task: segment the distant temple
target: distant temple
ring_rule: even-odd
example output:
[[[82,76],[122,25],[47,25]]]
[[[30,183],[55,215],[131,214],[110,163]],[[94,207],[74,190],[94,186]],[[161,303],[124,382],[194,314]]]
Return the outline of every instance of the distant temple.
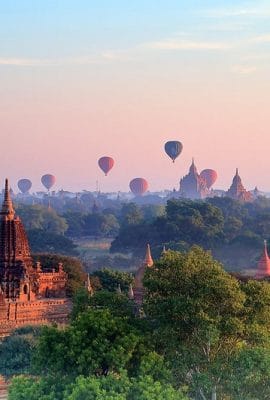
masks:
[[[8,334],[14,329],[23,325],[44,324],[55,322],[60,323],[66,322],[70,309],[70,302],[66,297],[67,274],[64,272],[62,264],[45,272],[38,261],[35,266],[31,257],[28,241],[24,227],[19,217],[15,215],[8,186],[8,182],[6,179],[3,205],[0,214],[0,337]]]
[[[226,197],[227,196],[235,200],[238,200],[244,202],[248,202],[253,200],[253,196],[251,192],[247,191],[244,187],[241,179],[238,172],[238,168],[237,167],[236,172],[231,185],[229,189],[226,193]]]
[[[151,254],[150,244],[147,245],[146,255],[144,260],[142,264],[137,271],[135,275],[134,288],[130,287],[129,292],[129,296],[130,298],[134,298],[135,303],[139,306],[142,304],[145,290],[143,286],[143,279],[146,269],[149,268],[153,267],[154,263]]]
[[[206,198],[209,194],[210,193],[208,187],[207,189],[207,184],[204,178],[200,176],[195,165],[194,160],[192,160],[192,163],[189,170],[189,173],[180,180],[180,187],[179,192],[181,197],[183,197],[191,199],[201,199]]]

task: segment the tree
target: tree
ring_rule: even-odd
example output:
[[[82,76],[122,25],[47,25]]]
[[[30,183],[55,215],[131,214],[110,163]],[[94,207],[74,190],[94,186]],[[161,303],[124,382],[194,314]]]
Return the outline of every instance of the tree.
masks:
[[[117,317],[112,315],[110,311],[106,309],[96,309],[90,308],[82,313],[73,321],[71,325],[64,330],[59,330],[53,327],[45,327],[40,338],[35,357],[35,364],[38,372],[42,374],[60,374],[67,375],[72,377],[80,375],[89,376],[87,375],[107,376],[109,372],[117,372],[126,366],[133,356],[140,339],[139,333],[136,329],[131,327],[126,318]]]
[[[40,229],[35,229],[27,232],[30,246],[33,252],[36,253],[42,252],[55,253],[66,255],[77,255],[78,253],[76,249],[77,247],[72,240],[62,235],[50,233]]]
[[[40,328],[36,327],[30,327],[26,327],[20,328],[12,332],[10,336],[5,337],[0,343],[0,374],[8,378],[14,375],[23,373],[26,374],[30,372],[31,360],[34,348],[35,348],[40,332]]]
[[[16,211],[21,218],[26,230],[30,230],[37,229],[54,234],[63,235],[68,227],[66,220],[58,215],[54,209],[49,209],[46,207],[39,205],[34,205],[30,206],[21,204]]]
[[[85,234],[84,233],[85,229],[85,225],[84,214],[77,212],[68,211],[62,216],[66,219],[68,226],[68,228],[66,232],[67,235],[73,237],[80,237]]]
[[[155,268],[148,270],[145,279],[145,285],[147,289],[146,309],[148,316],[154,320],[154,335],[157,339],[158,346],[168,357],[181,381],[189,385],[191,394],[199,399],[216,398],[221,380],[231,354],[235,351],[243,339],[244,325],[242,315],[244,308],[245,296],[238,282],[223,270],[221,265],[212,259],[211,255],[200,248],[194,247],[186,254],[168,251],[155,266]]]
[[[120,285],[121,290],[128,292],[129,286],[133,281],[134,278],[133,278],[132,274],[115,270],[104,268],[104,269],[97,271],[95,271],[92,275],[92,277],[98,277],[101,285],[104,290],[112,291],[116,291],[119,285]]]
[[[125,203],[127,204],[123,204],[120,217],[122,226],[131,226],[139,224],[143,219],[143,214],[140,208],[134,203]]]

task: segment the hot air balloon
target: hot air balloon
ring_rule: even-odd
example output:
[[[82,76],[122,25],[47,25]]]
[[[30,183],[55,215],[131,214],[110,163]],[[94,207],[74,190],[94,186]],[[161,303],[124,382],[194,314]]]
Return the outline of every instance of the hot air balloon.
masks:
[[[98,160],[98,164],[101,169],[105,174],[106,177],[108,173],[111,170],[114,165],[114,159],[110,157],[106,156],[103,157],[102,157]]]
[[[169,141],[167,142],[166,142],[164,147],[167,154],[172,160],[174,162],[177,157],[181,154],[183,147],[182,143],[178,141]]]
[[[42,176],[41,181],[44,187],[48,190],[50,190],[53,185],[55,184],[56,180],[55,176],[54,176],[50,174],[46,174]]]
[[[32,182],[28,179],[20,179],[17,184],[20,191],[24,194],[28,192],[31,188],[32,186]]]
[[[130,181],[129,186],[131,190],[134,195],[142,195],[147,191],[148,187],[148,182],[143,178],[134,178],[134,179]]]
[[[205,179],[207,186],[208,190],[214,184],[217,179],[217,172],[215,170],[211,169],[204,169],[200,174],[200,176],[204,179]]]

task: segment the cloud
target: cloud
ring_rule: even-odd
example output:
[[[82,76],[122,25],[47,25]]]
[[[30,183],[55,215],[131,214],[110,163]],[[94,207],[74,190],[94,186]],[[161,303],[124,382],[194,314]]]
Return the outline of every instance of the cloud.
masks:
[[[48,59],[39,58],[41,59],[33,58],[6,58],[0,57],[0,66],[28,67],[50,67],[66,65],[79,65],[98,64],[110,60],[117,59],[113,55],[109,56],[109,53],[105,53],[100,55],[92,56],[72,57],[68,58]]]
[[[249,16],[262,18],[266,18],[270,17],[270,10],[269,3],[267,4],[261,4],[263,3],[259,4],[255,7],[231,8],[223,8],[211,9],[204,11],[202,11],[205,16],[212,18],[216,18],[237,17],[247,17]]]
[[[0,58],[0,65],[15,66],[21,67],[22,66],[28,67],[39,66],[52,65],[56,65],[54,61],[53,63],[53,60],[43,59],[20,58]]]
[[[197,41],[183,40],[171,39],[166,40],[146,43],[141,46],[156,50],[226,50],[232,47],[232,46],[226,43],[222,42],[215,42]]]
[[[257,67],[253,66],[243,65],[235,65],[231,67],[232,72],[244,75],[249,75],[257,71]]]
[[[257,36],[253,38],[250,39],[250,42],[255,43],[270,43],[270,34],[266,34],[258,36]]]

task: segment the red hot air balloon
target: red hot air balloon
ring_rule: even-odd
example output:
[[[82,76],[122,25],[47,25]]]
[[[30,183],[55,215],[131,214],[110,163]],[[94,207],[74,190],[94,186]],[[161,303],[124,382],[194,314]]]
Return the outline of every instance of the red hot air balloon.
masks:
[[[20,179],[17,184],[20,191],[24,194],[28,192],[31,188],[32,186],[32,182],[28,179]]]
[[[217,179],[217,172],[215,170],[211,169],[204,169],[200,174],[200,176],[204,179],[205,179],[207,186],[208,190],[214,184]]]
[[[129,186],[131,190],[134,195],[142,195],[147,191],[148,187],[148,182],[143,178],[134,178],[134,179],[130,181]]]
[[[48,190],[50,190],[53,185],[55,184],[56,180],[55,176],[54,176],[50,174],[46,174],[42,176],[41,181],[44,187]]]
[[[102,157],[98,160],[98,164],[101,169],[105,174],[106,177],[108,173],[113,167],[114,165],[114,159],[110,157],[106,156],[103,157]]]

